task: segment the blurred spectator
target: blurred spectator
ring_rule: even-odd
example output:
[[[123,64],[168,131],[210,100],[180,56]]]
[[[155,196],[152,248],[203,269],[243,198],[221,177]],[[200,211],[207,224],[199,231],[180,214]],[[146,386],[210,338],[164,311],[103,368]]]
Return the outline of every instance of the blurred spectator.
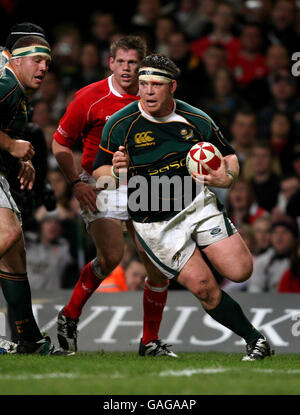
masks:
[[[274,222],[271,228],[271,247],[264,253],[257,256],[254,263],[253,273],[249,280],[248,288],[248,292],[253,293],[259,293],[264,292],[277,291],[278,285],[282,275],[290,266],[290,256],[295,246],[297,234],[297,230],[293,222],[286,218],[285,220]]]
[[[223,134],[227,139],[231,139],[230,134],[230,129],[235,113],[243,108],[249,108],[248,104],[239,94],[235,79],[231,71],[226,67],[220,67],[216,72],[214,77],[212,94],[210,98],[205,98],[201,101],[199,99],[199,107],[209,114],[215,121],[221,130]]]
[[[144,284],[146,276],[146,270],[141,260],[137,257],[133,259],[127,264],[127,265],[125,269],[125,277],[127,289],[127,291],[134,291],[141,290],[144,288]]]
[[[131,35],[132,34],[140,36],[146,39],[149,48],[151,52],[154,52],[155,44],[155,24],[158,17],[162,15],[162,5],[160,0],[137,0],[136,11],[133,15],[130,23],[131,23],[129,31]]]
[[[266,143],[258,143],[252,148],[251,159],[251,163],[253,171],[253,175],[250,180],[255,196],[257,203],[263,208],[269,212],[276,206],[280,189],[280,177],[273,169],[273,155],[271,147]]]
[[[273,80],[275,75],[281,70],[288,69],[290,65],[290,59],[288,53],[288,51],[285,46],[278,44],[268,46],[265,55],[265,61],[267,69],[267,73],[264,77],[258,78],[253,79],[244,89],[245,98],[249,101],[249,103],[252,107],[256,111],[261,109],[270,103],[271,97],[270,85]]]
[[[202,58],[202,69],[203,73],[201,78],[199,80],[199,90],[197,89],[198,94],[201,99],[205,98],[210,97],[213,92],[213,84],[216,73],[220,67],[226,66],[226,62],[227,56],[226,49],[220,44],[213,44],[207,48]]]
[[[253,254],[255,256],[262,254],[268,250],[266,249],[269,249],[271,241],[270,240],[270,232],[271,228],[272,220],[270,215],[265,215],[258,217],[252,224],[252,229],[254,234],[255,242],[255,248]]]
[[[281,178],[280,183],[280,191],[278,195],[278,200],[277,204],[273,210],[271,214],[277,218],[283,215],[286,216],[287,214],[287,206],[293,195],[300,191],[300,179],[296,176],[288,175],[290,176],[285,176]]]
[[[169,53],[170,57],[179,68],[181,72],[178,80],[178,86],[175,93],[177,99],[183,99],[187,96],[189,97],[189,101],[192,105],[196,105],[199,97],[199,92],[198,88],[195,88],[195,85],[202,84],[202,80],[204,76],[204,69],[199,58],[193,55],[190,51],[188,38],[183,31],[176,31],[169,36]]]
[[[52,49],[52,70],[56,73],[59,78],[62,90],[66,93],[73,88],[78,88],[77,79],[79,72],[79,63],[81,52],[82,43],[81,36],[79,29],[73,25],[69,24],[63,24],[56,27],[55,32],[56,39]]]
[[[233,56],[237,53],[241,46],[241,43],[238,37],[234,36],[233,32],[235,21],[235,14],[233,6],[228,2],[222,1],[218,3],[215,11],[211,18],[213,26],[211,32],[207,35],[196,40],[191,43],[191,51],[197,56],[202,58],[207,48],[213,44],[217,43],[222,44],[225,48],[227,52],[227,58],[229,63]]]
[[[297,82],[296,78],[292,76],[289,70],[283,69],[278,72],[271,80],[270,89],[271,95],[271,99],[268,105],[259,112],[258,120],[259,136],[262,138],[267,138],[268,133],[270,126],[271,120],[274,114],[279,111],[284,112],[290,117],[293,123],[293,134],[295,137],[299,137],[300,131],[300,99],[298,95]]]
[[[266,30],[267,26],[269,23],[270,14],[272,9],[272,0],[261,0],[257,1],[243,1],[242,15],[246,22],[254,22],[258,23]]]
[[[268,140],[272,148],[273,152],[278,158],[280,162],[280,166],[283,173],[291,173],[292,168],[290,163],[291,159],[291,155],[292,139],[291,137],[292,125],[291,121],[287,114],[283,112],[276,112],[273,116],[270,123],[270,129],[269,136]]]
[[[238,110],[235,114],[232,122],[231,129],[232,138],[231,140],[231,144],[234,149],[239,160],[241,171],[242,175],[243,164],[246,159],[250,156],[252,149],[256,141],[256,131],[257,133],[256,117],[255,113],[249,110]]]
[[[115,20],[114,14],[109,12],[95,11],[91,16],[91,41],[96,43],[100,59],[100,65],[105,71],[108,67],[109,51],[111,39],[111,36],[116,33],[119,29],[117,24]]]
[[[275,45],[269,45],[266,51],[266,62],[269,74],[272,75],[276,74],[278,71],[289,68],[290,62],[290,61],[287,48],[283,45],[277,44],[273,44]]]
[[[67,241],[62,238],[62,225],[59,219],[55,216],[48,213],[40,223],[40,231],[38,235],[31,233],[25,233],[27,257],[27,269],[29,281],[32,290],[40,289],[49,291],[53,291],[62,288],[70,288],[76,280],[77,274],[77,270],[76,265],[70,253],[70,247]]]
[[[292,252],[291,257],[291,261],[290,268],[284,272],[279,282],[278,288],[278,292],[285,293],[300,293],[300,239],[298,239]]]
[[[124,267],[120,265],[116,268],[113,271],[109,276],[105,278],[96,291],[96,292],[107,293],[117,292],[124,291],[136,291],[144,289],[144,283],[146,276],[146,270],[141,260],[137,257],[132,257],[129,261]]]
[[[73,195],[72,190],[70,184],[66,180],[61,170],[57,166],[57,168],[48,171],[47,177],[52,188],[55,194],[57,202],[57,214],[60,220],[68,219],[73,220],[77,217],[79,210],[79,205]],[[37,220],[41,220],[44,216],[46,214],[45,209],[42,207],[37,210],[35,215]]]
[[[105,74],[104,68],[101,68],[100,61],[100,57],[99,50],[96,43],[92,42],[87,42],[83,44],[81,54],[79,61],[80,62],[78,79],[77,84],[79,89],[91,83],[99,81],[99,79],[103,78]],[[66,103],[67,108],[68,103]],[[69,98],[73,98],[73,96]]]
[[[33,99],[40,99],[46,101],[51,109],[51,115],[52,119],[56,122],[60,117],[65,108],[65,95],[62,88],[58,75],[53,72],[49,71],[45,75],[43,82],[39,90],[34,94]]]
[[[52,187],[57,201],[55,213],[61,222],[63,229],[63,237],[67,239],[69,243],[72,256],[77,261],[79,269],[85,265],[86,261],[92,259],[91,256],[95,255],[95,248],[87,232],[84,224],[79,213],[79,204],[77,200],[74,196],[71,187],[65,178],[59,167],[52,170],[50,168],[47,176],[50,184]],[[36,210],[35,217],[37,221],[41,221],[47,214],[46,209],[42,206]],[[81,163],[81,158],[79,155],[79,163]]]
[[[233,57],[230,61],[229,65],[235,76],[239,85],[243,88],[252,81],[257,78],[261,78],[266,75],[268,70],[266,65],[263,47],[264,45],[263,33],[259,24],[253,23],[248,23],[242,27],[240,36],[241,46],[237,53]]]
[[[242,179],[237,179],[230,189],[228,195],[227,208],[227,212],[228,216],[235,226],[240,229],[243,224],[247,224],[251,225],[258,218],[262,216],[267,214],[266,210],[264,209],[256,203],[253,191],[249,183]]]
[[[297,5],[297,9],[295,21],[294,28],[296,33],[299,39],[300,35],[300,6],[298,1]]]
[[[156,53],[165,54],[163,55],[169,56],[169,39],[171,35],[176,29],[176,21],[170,16],[161,16],[156,19],[155,26],[155,32],[154,49]]]
[[[300,179],[300,143],[298,144],[296,144],[291,150],[291,157],[292,169],[292,173],[299,177]]]
[[[299,38],[295,29],[295,25],[297,16],[297,10],[296,5],[294,0],[276,0],[270,15],[271,23],[268,29],[268,38],[271,44],[277,44],[279,43],[285,46],[288,50],[290,55],[294,52],[298,50],[299,44]]]
[[[51,111],[51,107],[49,103],[44,99],[38,99],[32,103],[33,110],[32,121],[36,123],[38,125],[44,130],[47,126],[52,124],[53,122]]]
[[[299,190],[293,194],[290,198],[287,204],[286,209],[286,213],[288,216],[296,221],[298,226],[298,230],[300,231],[300,192]]]
[[[217,0],[180,0],[175,16],[181,29],[193,40],[199,37],[206,35],[211,29],[211,20],[216,8]]]

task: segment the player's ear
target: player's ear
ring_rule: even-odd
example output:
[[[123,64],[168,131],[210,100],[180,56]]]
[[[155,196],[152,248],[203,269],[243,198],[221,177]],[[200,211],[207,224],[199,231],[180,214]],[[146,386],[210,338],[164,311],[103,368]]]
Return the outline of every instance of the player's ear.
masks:
[[[20,58],[15,59],[13,60],[15,65],[16,66],[20,66],[22,61],[22,59]]]
[[[114,59],[111,55],[109,58],[109,67],[112,73],[114,70]]]
[[[172,80],[170,84],[171,86],[171,93],[174,94],[177,88],[177,82],[176,80]]]

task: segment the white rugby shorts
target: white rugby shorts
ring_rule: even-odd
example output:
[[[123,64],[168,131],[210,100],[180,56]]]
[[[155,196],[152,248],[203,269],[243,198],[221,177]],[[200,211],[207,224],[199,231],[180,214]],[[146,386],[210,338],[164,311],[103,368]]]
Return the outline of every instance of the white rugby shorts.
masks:
[[[101,218],[112,218],[120,220],[125,221],[129,219],[127,208],[127,186],[121,186],[115,190],[107,190],[107,189],[99,191],[96,203],[98,208],[98,212],[93,212],[89,209],[85,210],[80,209],[80,213],[86,225],[87,226],[94,221]],[[80,179],[84,182],[94,186],[96,186],[96,182],[94,178],[84,170],[80,175]]]
[[[21,213],[16,204],[10,192],[10,187],[8,182],[4,175],[0,174],[0,207],[3,208],[7,208],[13,210],[17,216],[21,224],[22,224],[22,222]]]
[[[143,223],[132,221],[139,240],[142,246],[150,259],[159,270],[170,279],[178,275],[181,270],[193,254],[196,246],[204,247],[226,238],[237,232],[236,228],[227,217],[224,207],[218,202],[214,194],[206,187],[193,201],[190,205],[169,220],[159,222]]]

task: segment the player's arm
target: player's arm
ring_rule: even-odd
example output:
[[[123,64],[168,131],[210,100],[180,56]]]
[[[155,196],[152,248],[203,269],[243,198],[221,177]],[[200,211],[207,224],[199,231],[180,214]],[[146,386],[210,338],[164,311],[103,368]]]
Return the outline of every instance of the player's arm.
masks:
[[[229,188],[234,182],[238,177],[240,169],[239,162],[234,150],[229,143],[224,137],[214,122],[210,119],[206,126],[207,127],[206,134],[208,141],[215,145],[221,153],[221,162],[220,167],[216,170],[212,170],[207,164],[200,160],[201,165],[203,166],[208,173],[207,175],[199,175],[196,173],[192,173],[193,178],[198,182],[204,184],[208,186],[220,188]]]
[[[119,146],[119,150],[113,153],[109,153],[102,148],[99,148],[93,167],[94,168],[93,175],[96,181],[100,177],[109,176],[113,177],[117,182],[119,178],[120,169],[127,169],[129,163],[128,156],[125,150],[125,146]]]
[[[67,146],[63,145],[59,143],[54,139],[52,142],[52,150],[61,170],[68,181],[72,184],[74,195],[79,202],[81,207],[83,210],[88,208],[94,212],[98,211],[97,210],[96,201],[97,193],[96,195],[97,190],[95,187],[81,181],[79,177],[79,173],[76,165],[72,149]]]
[[[55,133],[52,145],[52,150],[62,171],[66,178],[72,185],[74,195],[79,202],[82,209],[84,210],[88,208],[94,212],[97,211],[96,203],[97,191],[95,187],[80,181],[78,169],[77,169],[73,153],[72,148],[77,139],[82,135],[82,131],[85,129],[87,121],[87,116],[86,99],[79,94],[75,94],[75,99],[68,105],[66,112],[63,116]]]
[[[25,161],[31,160],[35,153],[33,145],[28,141],[14,138],[9,135],[2,128],[0,131],[0,148],[8,152],[12,156],[20,160]],[[5,116],[4,114],[14,113],[16,105],[15,100],[15,96],[12,90],[3,82],[1,82],[0,87],[0,113]]]
[[[29,142],[24,140],[16,139],[11,138],[8,134],[3,131],[0,130],[0,148],[8,152],[14,157],[20,159],[24,161],[31,160],[35,153],[32,144]]]

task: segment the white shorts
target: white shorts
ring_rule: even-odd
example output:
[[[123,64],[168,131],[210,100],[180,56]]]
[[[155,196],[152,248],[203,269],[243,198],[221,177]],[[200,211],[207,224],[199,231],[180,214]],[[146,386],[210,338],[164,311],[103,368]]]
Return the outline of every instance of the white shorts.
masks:
[[[175,216],[169,220],[159,222],[143,223],[132,221],[139,240],[142,246],[150,259],[161,272],[169,278],[176,277],[193,254],[196,246],[204,247],[226,238],[237,232],[236,228],[227,217],[224,207],[217,200],[215,195],[206,187],[193,201],[190,205]]]
[[[10,187],[8,182],[4,175],[0,174],[0,208],[7,208],[13,210],[17,216],[21,224],[22,224],[22,222],[21,213],[16,204],[10,192]]]
[[[81,209],[80,213],[87,227],[91,222],[101,218],[112,218],[120,220],[125,221],[129,219],[127,208],[127,186],[121,186],[115,190],[101,190],[98,194],[96,203],[98,208],[98,211],[94,213],[90,209],[84,210]],[[80,174],[80,179],[84,182],[94,186],[96,186],[96,182],[92,176],[85,171]]]

